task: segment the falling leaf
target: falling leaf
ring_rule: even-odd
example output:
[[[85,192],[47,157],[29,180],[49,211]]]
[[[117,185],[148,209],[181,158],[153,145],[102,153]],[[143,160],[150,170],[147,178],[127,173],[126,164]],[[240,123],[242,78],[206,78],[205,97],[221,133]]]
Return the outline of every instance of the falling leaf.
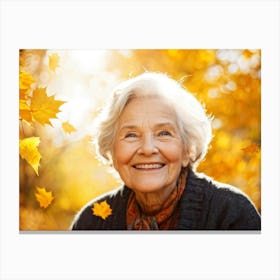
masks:
[[[247,49],[246,48],[243,52],[243,56],[247,59],[251,58],[251,57],[253,54],[253,52],[252,52]]]
[[[30,125],[32,121],[32,117],[29,105],[26,102],[26,100],[20,99],[19,108],[20,115],[20,119],[22,119],[29,123]]]
[[[47,208],[51,203],[54,198],[52,195],[52,192],[47,192],[45,188],[41,187],[36,187],[37,191],[37,193],[35,193],[36,198],[39,203],[40,203],[40,207],[45,208]]]
[[[62,122],[62,127],[65,133],[71,133],[77,131],[75,127],[74,127],[68,122],[64,122],[63,124]]]
[[[56,69],[59,65],[59,55],[55,53],[49,56],[49,68],[53,71],[57,70]]]
[[[242,149],[243,150],[245,154],[254,154],[260,152],[260,148],[259,145],[252,143],[254,144],[251,144],[248,146]]]
[[[52,118],[56,118],[56,113],[60,112],[59,107],[65,103],[64,101],[56,100],[55,100],[53,94],[52,96],[48,96],[46,92],[46,88],[37,88],[33,91],[33,95],[31,99],[31,104],[30,106],[32,114],[34,120],[42,124],[42,125],[47,124],[51,125],[50,121],[48,121]]]
[[[104,201],[100,203],[94,203],[94,205],[92,209],[93,211],[93,215],[101,217],[104,220],[109,216],[111,215],[112,211],[109,204],[105,201]]]
[[[38,170],[39,164],[41,157],[41,155],[37,148],[40,142],[40,138],[38,137],[31,137],[20,140],[19,151],[20,149],[20,156],[28,162],[32,167],[35,171],[38,176]]]
[[[19,80],[20,98],[23,99],[25,99],[26,95],[27,95],[31,88],[31,86],[35,81],[33,77],[28,73],[21,70],[20,69]]]

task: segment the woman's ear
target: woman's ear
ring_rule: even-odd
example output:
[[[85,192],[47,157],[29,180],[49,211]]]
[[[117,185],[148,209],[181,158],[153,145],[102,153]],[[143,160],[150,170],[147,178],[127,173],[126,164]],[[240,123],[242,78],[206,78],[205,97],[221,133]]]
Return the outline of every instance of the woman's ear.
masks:
[[[188,158],[187,159],[189,164],[189,161],[195,162],[197,158],[197,152],[196,147],[192,145],[192,146],[188,148],[188,150],[186,154],[187,154]]]
[[[182,167],[184,168],[188,166],[189,162],[189,151],[186,149],[184,149],[182,163]]]
[[[188,160],[183,160],[182,162],[182,166],[183,168],[187,167],[187,166],[189,162]]]

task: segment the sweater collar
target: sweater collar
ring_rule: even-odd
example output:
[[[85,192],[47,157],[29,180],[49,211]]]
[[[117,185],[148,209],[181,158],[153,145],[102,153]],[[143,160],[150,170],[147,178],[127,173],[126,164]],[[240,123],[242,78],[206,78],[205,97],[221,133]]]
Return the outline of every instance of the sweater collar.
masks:
[[[177,230],[191,230],[199,228],[198,222],[202,214],[203,192],[203,187],[206,181],[201,178],[193,171],[189,169],[187,173],[186,187],[179,203],[179,221],[177,226]],[[127,198],[123,200],[125,201],[125,205],[123,205],[123,209],[126,209],[128,198],[131,191],[127,186],[124,186],[123,192],[124,191],[123,195]],[[123,212],[124,217],[123,218],[125,224],[125,220],[126,214],[125,216]]]
[[[202,213],[203,191],[203,184],[205,184],[204,180],[203,180],[196,175],[194,171],[188,169],[188,173],[186,185],[184,192],[179,204],[179,222],[177,228],[179,230],[190,230],[199,228],[198,222],[200,219]]]

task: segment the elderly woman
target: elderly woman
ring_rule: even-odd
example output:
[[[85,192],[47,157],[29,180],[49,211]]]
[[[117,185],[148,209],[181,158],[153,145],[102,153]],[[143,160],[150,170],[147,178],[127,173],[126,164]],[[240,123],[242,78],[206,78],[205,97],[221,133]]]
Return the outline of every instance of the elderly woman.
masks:
[[[261,226],[260,216],[250,199],[243,193],[235,187],[217,182],[206,176],[195,172],[196,167],[206,154],[212,136],[210,121],[200,103],[177,82],[163,74],[157,73],[145,73],[122,83],[115,89],[111,100],[101,117],[97,138],[97,149],[100,155],[113,165],[125,184],[116,190],[95,199],[86,205],[76,216],[71,226],[71,230],[260,230]]]

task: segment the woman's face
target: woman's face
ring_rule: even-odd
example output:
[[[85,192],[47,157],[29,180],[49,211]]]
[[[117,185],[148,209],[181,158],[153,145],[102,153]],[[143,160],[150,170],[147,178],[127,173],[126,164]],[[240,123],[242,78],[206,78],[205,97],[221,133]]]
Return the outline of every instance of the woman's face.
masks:
[[[184,152],[183,144],[177,123],[175,112],[171,108],[166,102],[156,97],[146,97],[142,98],[136,98],[129,101],[122,113],[119,120],[113,148],[113,163],[115,168],[119,173],[122,179],[127,186],[137,192],[157,192],[167,188],[174,189],[181,170],[183,159],[185,163],[189,161],[184,156]]]

